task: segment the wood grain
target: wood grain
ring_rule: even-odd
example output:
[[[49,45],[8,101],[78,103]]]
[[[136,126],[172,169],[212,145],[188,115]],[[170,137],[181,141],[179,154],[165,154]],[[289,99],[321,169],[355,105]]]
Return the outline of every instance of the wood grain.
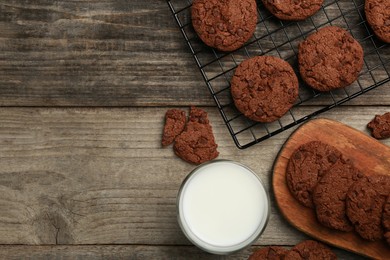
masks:
[[[182,161],[175,156],[171,147],[164,149],[160,145],[164,116],[166,108],[82,109],[51,109],[10,108],[0,111],[0,190],[2,195],[0,201],[0,244],[132,244],[185,245],[189,244],[177,225],[176,216],[176,195],[181,182],[194,166]],[[234,158],[256,169],[267,185],[272,156],[276,153],[274,145],[268,144],[269,149],[241,151],[236,148],[226,130],[216,109],[206,109],[210,115],[221,154],[220,158]],[[282,219],[276,215],[270,220],[270,228],[258,242],[259,244],[276,243],[283,237],[284,243],[298,241],[304,237],[290,227],[281,225]],[[270,163],[263,164],[255,159],[260,155]],[[271,211],[275,213],[275,206]]]
[[[193,246],[159,246],[137,245],[108,245],[72,246],[18,246],[0,246],[0,258],[9,260],[30,259],[81,259],[85,260],[100,259],[149,259],[169,260],[173,259],[182,260],[196,259],[207,260],[247,260],[249,255],[256,250],[262,248],[259,246],[254,246],[243,250],[232,255],[224,256],[213,255],[202,251]],[[359,260],[364,258],[342,250],[333,249],[339,260],[350,259]]]
[[[197,104],[212,104],[212,100],[199,72],[194,67],[194,62],[168,8],[166,1],[148,0],[119,1],[115,0],[101,1],[31,1],[6,0],[0,2],[0,106],[120,106],[163,105],[167,104],[186,105],[192,101],[195,95]]]
[[[143,0],[121,1],[115,0],[99,1],[95,0],[83,1],[74,0],[53,2],[42,0],[31,1],[3,0],[0,5],[0,106],[156,106],[163,105],[183,106],[191,104],[198,105],[215,105],[199,72],[165,0]],[[265,37],[260,45],[265,50],[283,43],[278,50],[281,56],[291,55],[291,46],[286,41],[286,33],[281,30],[272,37]],[[390,103],[390,92],[383,89],[365,94],[363,99],[352,100],[349,104],[381,105]],[[360,79],[363,88],[374,83],[372,76],[378,81],[390,76],[383,68],[374,70],[371,74]],[[336,4],[326,7],[327,16],[341,15]],[[236,65],[230,56],[220,61],[225,70]],[[210,77],[221,72],[221,67],[215,63],[207,72]],[[379,62],[377,57],[367,57],[366,69],[372,69],[374,64]],[[285,29],[292,39],[299,31],[298,26],[291,26]],[[259,46],[255,43],[252,49],[248,46],[251,55],[259,54]],[[311,105],[327,104],[328,100],[316,99]],[[313,20],[317,23],[326,18],[323,13]],[[211,49],[205,52],[206,57],[215,57]],[[342,19],[336,19],[334,23],[346,27]],[[380,52],[385,56],[388,52],[389,48],[382,48]],[[295,47],[301,39],[300,38],[292,42]],[[301,23],[300,28],[305,28],[309,23]],[[204,46],[201,42],[196,41],[196,46]],[[234,58],[238,59],[241,54],[237,53]],[[264,30],[263,26],[259,26],[259,30]],[[279,55],[274,51],[271,55]],[[190,25],[189,30],[194,34]]]
[[[175,202],[177,191],[183,179],[195,167],[175,157],[171,147],[161,148],[160,143],[164,114],[168,108],[84,108],[8,108],[0,110],[0,205],[0,244],[118,244],[185,245],[189,244],[177,225],[175,209]],[[287,131],[247,150],[237,150],[216,108],[205,108],[209,113],[220,154],[219,158],[239,161],[255,170],[270,192],[272,164],[279,150],[291,131]],[[306,237],[286,222],[278,211],[274,198],[271,192],[271,217],[264,234],[256,243],[257,245],[278,244],[294,245]],[[365,125],[376,114],[384,111],[381,107],[343,107],[324,114],[366,132]],[[385,144],[390,145],[390,140],[383,140]]]
[[[278,210],[271,188],[272,165],[290,130],[243,151],[235,147],[175,22],[165,0],[71,0],[67,1],[27,0],[1,0],[0,8],[0,194],[0,259],[246,259],[252,250],[267,245],[291,246],[309,237],[287,223]],[[233,256],[219,257],[207,254],[190,245],[176,223],[175,203],[177,190],[182,180],[195,167],[177,159],[171,148],[161,148],[160,140],[165,110],[174,107],[183,107],[187,109],[189,105],[203,106],[209,113],[219,148],[220,158],[235,160],[247,165],[257,172],[270,192],[272,204],[269,224],[263,236],[253,246]],[[367,122],[375,115],[389,110],[390,94],[387,84],[336,109],[321,115],[339,120],[363,131]],[[268,54],[286,56],[291,55],[291,47],[285,36],[294,38],[301,29],[306,30],[306,26],[320,25],[322,20],[341,15],[339,9],[346,10],[363,1],[340,0],[329,6],[307,23],[289,27],[263,39],[260,45],[247,46],[251,55],[258,55],[259,49],[267,50],[278,44],[278,50]],[[314,100],[293,111],[299,117],[320,109],[322,104],[328,104],[332,97],[328,95]],[[378,80],[388,77],[388,64],[385,69],[374,70],[370,76],[359,78],[363,87],[374,83],[371,76]],[[357,255],[335,249],[340,259],[356,259]],[[263,33],[280,22],[270,19],[267,27],[259,26],[256,33]],[[236,65],[229,57],[219,59],[224,69]],[[368,55],[364,69],[372,69],[377,60]],[[217,63],[207,72],[210,77],[221,72]],[[346,19],[333,19],[333,24],[347,28]],[[348,13],[347,19],[360,19],[359,13]],[[390,55],[388,47],[377,50],[382,55]],[[247,54],[237,52],[234,57],[238,61]],[[242,127],[245,122],[237,120],[232,127]],[[219,97],[224,102],[231,102],[229,95]],[[200,41],[195,40],[196,47],[207,49]],[[361,42],[372,43],[371,38],[359,38]],[[291,44],[296,47],[301,38],[297,38]],[[215,55],[209,48],[204,55]],[[346,93],[334,93],[336,99]],[[188,1],[173,0],[180,5]],[[194,34],[192,27],[188,26],[189,33]],[[390,140],[383,140],[385,144],[390,145]],[[354,84],[353,89],[361,87]]]
[[[358,170],[368,175],[377,174],[390,174],[390,148],[371,137],[350,127],[335,121],[326,119],[317,119],[308,122],[300,127],[295,131],[284,145],[275,163],[273,171],[273,188],[277,204],[285,218],[294,226],[298,229],[315,238],[344,249],[377,259],[386,259],[390,254],[390,249],[384,240],[373,242],[369,242],[359,237],[357,233],[353,232],[341,232],[329,229],[323,226],[318,223],[314,211],[301,205],[291,194],[286,183],[286,171],[288,160],[296,149],[301,145],[307,142],[314,141],[321,141],[334,146],[352,162]]]

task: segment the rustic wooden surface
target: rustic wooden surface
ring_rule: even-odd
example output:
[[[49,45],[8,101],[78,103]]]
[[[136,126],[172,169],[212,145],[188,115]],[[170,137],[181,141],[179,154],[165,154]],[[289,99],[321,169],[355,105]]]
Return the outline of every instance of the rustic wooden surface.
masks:
[[[139,259],[244,259],[256,248],[267,245],[291,246],[308,237],[288,224],[277,209],[270,186],[273,162],[293,128],[246,150],[237,150],[217,110],[169,11],[165,0],[50,1],[42,0],[1,0],[0,6],[0,258],[7,259],[33,258],[88,259],[124,258]],[[239,161],[254,169],[265,183],[271,195],[272,208],[269,226],[254,246],[229,257],[217,257],[203,252],[191,245],[181,232],[176,221],[175,199],[181,180],[195,167],[175,157],[171,148],[161,148],[160,141],[165,110],[174,107],[187,108],[191,105],[199,106],[209,112],[221,158]],[[390,111],[389,83],[342,106],[320,115],[342,122],[368,134],[365,124],[376,114]],[[355,254],[336,249],[338,256],[345,259],[356,258]],[[312,106],[300,107],[300,113],[304,114],[316,108]],[[390,139],[381,142],[390,146]]]

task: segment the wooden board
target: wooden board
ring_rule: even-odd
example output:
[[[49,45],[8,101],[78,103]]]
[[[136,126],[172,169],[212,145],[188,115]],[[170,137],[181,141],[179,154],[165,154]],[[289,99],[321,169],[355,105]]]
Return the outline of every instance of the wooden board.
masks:
[[[390,148],[365,134],[350,127],[338,122],[326,119],[315,119],[303,125],[292,134],[281,150],[274,165],[273,174],[273,188],[276,201],[283,216],[295,227],[299,230],[317,239],[332,245],[338,247],[363,255],[379,259],[387,259],[390,255],[390,247],[386,245],[384,241],[372,242],[362,239],[354,232],[345,232],[335,231],[322,226],[317,222],[314,210],[304,207],[296,200],[292,196],[287,186],[285,174],[288,161],[295,149],[304,143],[311,141],[318,140],[333,145],[351,160],[360,171],[367,174],[390,174]]]

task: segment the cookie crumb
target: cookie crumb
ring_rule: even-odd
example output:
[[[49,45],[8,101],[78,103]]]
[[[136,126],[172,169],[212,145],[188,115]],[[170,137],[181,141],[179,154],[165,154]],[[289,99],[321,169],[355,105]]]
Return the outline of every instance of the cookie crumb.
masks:
[[[370,121],[367,125],[368,128],[371,129],[371,133],[374,138],[378,139],[382,139],[389,138],[390,136],[390,112],[388,112],[382,115],[375,115],[374,119]]]

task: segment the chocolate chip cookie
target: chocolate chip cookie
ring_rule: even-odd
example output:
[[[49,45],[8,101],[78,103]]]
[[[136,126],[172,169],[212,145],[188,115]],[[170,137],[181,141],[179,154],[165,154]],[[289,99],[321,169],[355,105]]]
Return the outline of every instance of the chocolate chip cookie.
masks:
[[[312,208],[314,207],[312,197],[313,190],[319,180],[337,161],[342,160],[342,154],[334,147],[318,141],[313,141],[302,145],[293,153],[288,162],[286,173],[286,180],[290,191],[295,198],[302,204],[307,207]]]
[[[166,146],[172,143],[177,136],[184,130],[186,122],[186,115],[184,111],[177,109],[171,109],[166,112],[165,119],[165,123],[163,132],[162,143],[163,146]]]
[[[385,42],[390,43],[390,1],[386,0],[365,0],[365,10],[366,18],[370,26],[373,30],[376,36],[380,39]]]
[[[280,260],[284,259],[285,254],[289,251],[288,250],[282,247],[276,246],[269,246],[260,249],[254,252],[254,253],[249,256],[248,260]]]
[[[311,87],[319,91],[327,91],[348,86],[356,80],[363,66],[363,50],[361,46],[347,31],[335,26],[329,26],[321,29],[315,33],[311,34],[307,39],[299,44],[298,56],[299,70],[303,80]]]
[[[279,58],[271,56],[257,56],[243,61],[237,68],[231,82],[231,92],[235,105],[239,111],[252,120],[260,122],[272,122],[283,116],[293,105],[298,96],[298,80],[291,66],[285,61]]]
[[[342,231],[352,231],[353,227],[346,214],[346,204],[345,202],[349,188],[353,183],[364,176],[348,161],[339,160],[338,162],[331,167],[328,171],[319,181],[313,192],[313,202],[314,202],[317,219],[323,226]]]
[[[294,247],[286,254],[284,259],[287,260],[313,259],[323,259],[332,260],[337,259],[337,256],[326,246],[321,243],[311,240],[307,240],[298,244]]]
[[[286,20],[293,21],[303,20],[311,16],[319,10],[324,0],[311,0],[313,1],[305,0],[288,0],[284,1],[266,0],[262,0],[265,7],[274,15],[278,18],[282,20]]]
[[[354,226],[355,231],[363,238],[372,241],[376,241],[382,239],[384,232],[382,225],[382,214],[386,199],[390,191],[390,176],[378,175],[375,175],[363,178],[353,184],[348,191],[346,201],[347,215]]]
[[[233,51],[239,48],[251,38],[255,30],[257,21],[257,8],[255,0],[194,0],[192,4],[191,11],[192,24],[196,32],[202,41],[207,45],[222,51]]]
[[[174,147],[174,151],[176,155],[184,160],[195,164],[199,164],[216,158],[219,154],[212,130],[212,128],[209,122],[207,112],[199,108],[191,107],[189,121],[188,121],[184,131],[175,139]]]
[[[390,112],[388,112],[382,115],[375,115],[374,119],[369,122],[367,126],[372,132],[372,136],[377,139],[381,139],[388,138],[390,137]]]
[[[390,194],[387,198],[387,199],[384,206],[382,218],[382,221],[385,233],[384,232],[384,236],[388,244],[390,245]]]

